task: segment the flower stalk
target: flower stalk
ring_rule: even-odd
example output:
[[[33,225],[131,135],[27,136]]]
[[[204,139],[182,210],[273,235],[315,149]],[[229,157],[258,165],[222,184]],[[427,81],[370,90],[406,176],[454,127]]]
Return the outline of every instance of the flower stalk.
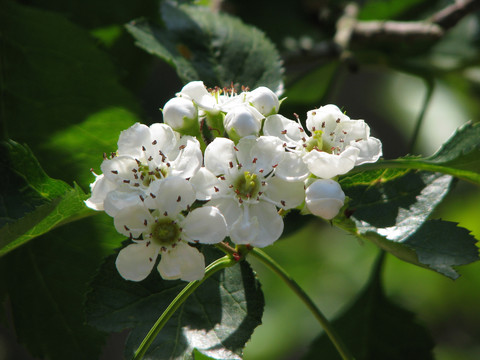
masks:
[[[145,337],[135,353],[132,360],[138,360],[142,359],[148,349],[160,331],[175,312],[196,289],[209,277],[215,273],[225,268],[233,266],[237,263],[231,256],[224,256],[210,264],[205,270],[205,276],[200,280],[189,282],[185,287],[175,298],[161,315]]]

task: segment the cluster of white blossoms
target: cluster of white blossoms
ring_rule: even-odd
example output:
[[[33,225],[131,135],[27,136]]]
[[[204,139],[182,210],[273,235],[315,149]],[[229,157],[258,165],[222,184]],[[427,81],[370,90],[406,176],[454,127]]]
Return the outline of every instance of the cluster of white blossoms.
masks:
[[[109,157],[105,156],[101,168],[102,172],[91,185],[92,195],[85,203],[92,209],[104,211],[113,218],[116,230],[133,241],[119,252],[116,265],[121,276],[131,281],[141,281],[149,275],[159,255],[158,271],[164,279],[198,280],[204,276],[205,259],[194,243],[216,244],[228,237],[234,244],[264,247],[276,241],[283,232],[283,216],[289,209],[298,209],[329,220],[335,217],[344,204],[345,195],[335,178],[350,171],[356,165],[377,161],[382,153],[381,142],[370,135],[370,129],[363,120],[352,120],[332,104],[307,112],[306,130],[298,119],[290,120],[278,114],[280,102],[276,94],[264,86],[251,91],[246,89],[237,95],[233,88],[208,90],[200,80],[188,84],[173,98],[166,103],[163,109],[164,123],[148,126],[137,123],[120,134],[117,151]]]

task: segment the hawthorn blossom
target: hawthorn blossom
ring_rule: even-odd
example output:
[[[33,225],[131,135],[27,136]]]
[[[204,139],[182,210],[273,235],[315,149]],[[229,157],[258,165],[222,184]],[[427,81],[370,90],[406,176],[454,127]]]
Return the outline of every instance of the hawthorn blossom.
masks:
[[[288,151],[298,154],[315,176],[328,179],[349,172],[354,166],[377,161],[382,154],[382,148],[380,140],[370,136],[370,127],[362,120],[352,120],[344,114],[334,105],[327,105],[318,109],[309,111],[307,115],[306,127],[311,132],[309,136],[300,123],[286,118],[281,115],[271,115],[265,121],[263,130],[265,135],[277,136],[283,141]]]
[[[195,200],[195,195],[192,185],[186,180],[177,176],[170,176],[163,181],[152,184],[152,191],[160,195],[151,197],[147,200],[135,203],[117,210],[114,214],[114,225],[118,232],[131,238],[133,242],[119,252],[116,261],[116,266],[121,276],[127,280],[140,281],[147,277],[155,265],[159,253],[161,257],[157,269],[163,279],[181,279],[187,281],[201,280],[204,275],[205,263],[204,256],[195,248],[187,243],[196,243],[213,244],[222,241],[226,235],[226,226],[224,217],[217,208],[210,206],[199,207],[185,215],[183,211],[188,211]]]
[[[183,178],[191,178],[200,167],[202,163],[202,154],[198,140],[190,136],[181,136],[165,124],[154,124],[149,127],[142,124],[137,123],[128,129],[121,132],[118,142],[118,151],[112,154],[111,158],[105,158],[101,165],[102,175],[96,175],[96,180],[91,185],[91,197],[86,201],[86,205],[95,210],[105,210],[110,216],[115,209],[135,202],[139,198],[149,197],[152,192],[150,188],[152,184],[169,176],[179,176]]]
[[[205,167],[201,168],[190,180],[197,192],[197,200],[209,200],[209,204],[218,208],[225,217],[230,238],[237,244],[248,244],[258,247],[264,247],[271,244],[279,238],[283,231],[283,218],[277,213],[277,208],[290,209],[297,207],[304,201],[304,185],[303,180],[308,174],[308,169],[291,156],[284,150],[282,141],[276,137],[266,136],[257,137],[249,136],[241,139],[236,146],[231,139],[217,138],[208,145],[205,151]]]

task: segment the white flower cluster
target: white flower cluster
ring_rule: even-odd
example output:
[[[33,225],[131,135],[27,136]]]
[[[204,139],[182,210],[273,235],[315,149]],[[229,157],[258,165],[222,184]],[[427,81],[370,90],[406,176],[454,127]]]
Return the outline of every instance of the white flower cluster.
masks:
[[[220,242],[228,236],[234,244],[265,247],[277,240],[283,232],[283,211],[296,208],[327,219],[335,218],[344,203],[345,195],[334,178],[351,170],[354,166],[378,160],[382,153],[380,140],[370,136],[370,129],[363,120],[352,120],[332,104],[307,112],[306,131],[300,121],[288,119],[278,113],[280,102],[275,93],[264,87],[238,94],[232,89],[207,90],[201,80],[187,84],[175,97],[166,103],[163,110],[164,124],[154,124],[149,127],[137,123],[120,134],[117,151],[103,161],[101,168],[102,172],[91,185],[92,195],[85,203],[92,209],[103,210],[113,218],[117,231],[131,238],[132,243],[119,252],[116,262],[117,269],[124,279],[139,281],[145,279],[156,264],[157,256],[162,255],[157,268],[163,279],[197,280],[204,276],[205,261],[203,256],[192,243],[214,244]]]

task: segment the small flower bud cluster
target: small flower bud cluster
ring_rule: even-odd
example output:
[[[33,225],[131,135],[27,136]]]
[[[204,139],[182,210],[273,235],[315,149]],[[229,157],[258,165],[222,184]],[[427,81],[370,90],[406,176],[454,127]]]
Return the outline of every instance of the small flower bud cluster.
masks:
[[[238,93],[233,88],[208,90],[200,80],[186,84],[163,108],[164,123],[148,126],[137,123],[120,134],[117,151],[109,157],[105,155],[101,167],[102,172],[91,185],[92,193],[86,204],[93,209],[106,212],[111,217],[118,232],[130,238],[132,243],[119,252],[116,263],[118,271],[126,280],[139,281],[148,276],[160,255],[157,270],[164,279],[198,280],[204,276],[204,258],[194,243],[213,244],[223,241],[227,236],[234,244],[266,247],[280,238],[284,227],[282,215],[288,210],[297,209],[330,220],[338,214],[345,201],[345,196],[336,178],[360,164],[377,161],[382,153],[381,142],[370,135],[370,129],[363,120],[352,120],[332,104],[307,112],[305,129],[299,119],[292,120],[278,114],[280,102],[276,94],[264,87]]]

